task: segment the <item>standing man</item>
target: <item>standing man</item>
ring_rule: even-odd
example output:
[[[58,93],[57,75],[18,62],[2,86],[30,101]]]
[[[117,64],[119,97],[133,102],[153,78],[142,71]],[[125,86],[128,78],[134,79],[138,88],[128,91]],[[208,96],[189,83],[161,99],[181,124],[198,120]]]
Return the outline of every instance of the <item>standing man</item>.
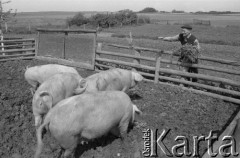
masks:
[[[161,39],[165,41],[180,41],[182,45],[182,49],[181,47],[178,52],[179,52],[180,56],[179,61],[183,63],[192,64],[198,64],[198,58],[200,47],[199,43],[197,39],[194,35],[191,34],[192,27],[189,25],[184,25],[180,28],[182,28],[182,32],[179,34],[175,36],[169,37],[158,37],[158,39]],[[183,71],[185,72],[194,73],[198,73],[198,68],[189,67],[187,66],[183,66]],[[191,82],[197,82],[197,79],[195,78],[191,80],[193,81]],[[190,80],[190,78],[187,78],[187,80]],[[175,54],[174,52],[173,54]]]

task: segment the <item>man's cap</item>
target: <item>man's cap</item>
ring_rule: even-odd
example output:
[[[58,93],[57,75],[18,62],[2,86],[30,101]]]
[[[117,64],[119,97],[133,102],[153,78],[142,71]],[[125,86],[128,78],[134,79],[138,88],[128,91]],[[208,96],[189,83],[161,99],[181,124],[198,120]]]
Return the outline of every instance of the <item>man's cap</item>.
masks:
[[[184,29],[192,30],[192,26],[191,26],[187,24],[185,25],[184,25],[180,28],[186,28]]]

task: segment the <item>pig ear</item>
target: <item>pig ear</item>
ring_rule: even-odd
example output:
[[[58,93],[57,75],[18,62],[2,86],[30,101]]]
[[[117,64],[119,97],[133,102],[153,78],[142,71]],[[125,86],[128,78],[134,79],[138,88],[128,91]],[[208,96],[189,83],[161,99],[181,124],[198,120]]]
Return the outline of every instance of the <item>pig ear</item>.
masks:
[[[74,93],[75,95],[83,93],[86,89],[88,85],[87,80],[85,79],[81,79],[81,81],[80,81],[78,86],[75,90]]]
[[[41,91],[40,96],[42,100],[42,103],[48,107],[49,108],[53,107],[52,106],[53,100],[52,101],[52,96],[47,92],[42,92]]]
[[[136,72],[132,72],[133,77],[134,75],[134,80],[139,82],[143,80],[143,76]]]
[[[41,97],[46,96],[48,96],[46,95],[50,96],[49,92],[43,91],[41,92],[40,92],[39,96]]]

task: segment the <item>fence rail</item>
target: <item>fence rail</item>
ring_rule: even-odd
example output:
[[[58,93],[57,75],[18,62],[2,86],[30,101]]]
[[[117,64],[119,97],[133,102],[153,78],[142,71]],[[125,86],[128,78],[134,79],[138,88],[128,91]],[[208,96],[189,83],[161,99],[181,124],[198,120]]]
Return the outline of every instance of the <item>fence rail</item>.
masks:
[[[58,33],[97,33],[97,31],[95,30],[79,29],[70,29],[72,30],[68,29],[44,29],[38,28],[37,31],[39,32],[46,33],[48,32],[55,33],[53,32]]]
[[[20,47],[29,46],[33,46],[31,47],[35,46],[35,43],[32,43],[28,44],[20,44],[8,45],[0,46],[0,48],[11,48]]]

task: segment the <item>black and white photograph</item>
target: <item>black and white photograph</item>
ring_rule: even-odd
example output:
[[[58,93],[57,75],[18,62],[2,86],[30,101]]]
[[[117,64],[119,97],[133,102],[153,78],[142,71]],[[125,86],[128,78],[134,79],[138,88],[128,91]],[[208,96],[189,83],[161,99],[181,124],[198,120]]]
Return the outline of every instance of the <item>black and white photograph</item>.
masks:
[[[144,158],[148,157],[163,158],[226,158],[240,158],[240,0],[0,0],[0,158]]]

